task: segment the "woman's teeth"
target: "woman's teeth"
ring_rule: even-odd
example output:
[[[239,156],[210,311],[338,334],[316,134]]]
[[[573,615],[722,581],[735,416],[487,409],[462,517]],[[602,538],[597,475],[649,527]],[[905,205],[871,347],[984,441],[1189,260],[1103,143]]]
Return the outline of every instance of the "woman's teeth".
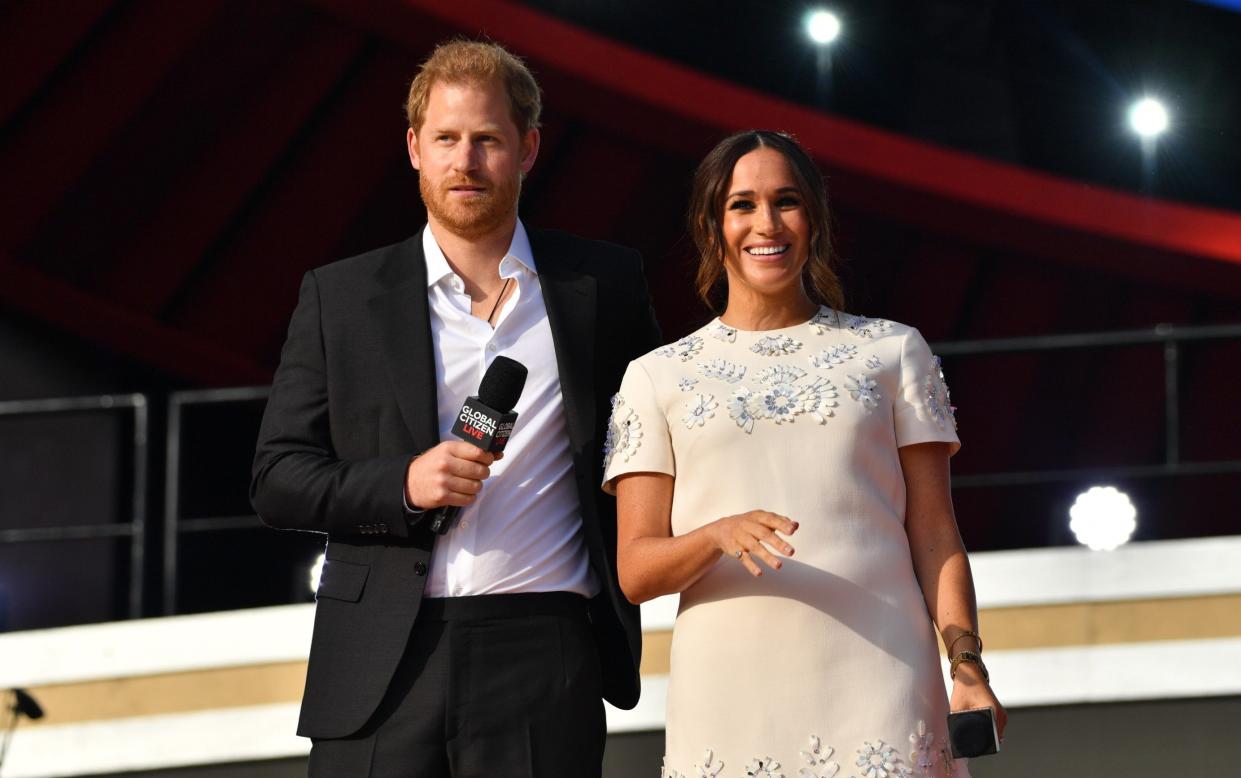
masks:
[[[783,253],[789,248],[789,244],[778,246],[756,247],[751,247],[744,249],[748,254],[761,256],[774,255]]]

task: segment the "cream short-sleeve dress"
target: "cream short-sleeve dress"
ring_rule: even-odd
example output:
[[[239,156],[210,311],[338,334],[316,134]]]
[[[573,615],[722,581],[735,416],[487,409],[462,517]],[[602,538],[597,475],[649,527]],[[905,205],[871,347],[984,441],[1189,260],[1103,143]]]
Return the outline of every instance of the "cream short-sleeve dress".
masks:
[[[739,331],[716,321],[631,363],[616,398],[608,434],[604,489],[623,473],[658,472],[676,477],[670,528],[679,536],[723,516],[761,508],[798,520],[794,555],[779,569],[754,578],[733,557],[723,557],[682,595],[672,641],[664,775],[682,778],[886,778],[968,776],[963,760],[952,763],[946,745],[947,701],[934,629],[914,573],[904,524],[906,499],[897,447],[935,441],[959,448],[952,408],[939,364],[916,329],[894,322],[845,314],[825,307],[808,323],[770,331]]]

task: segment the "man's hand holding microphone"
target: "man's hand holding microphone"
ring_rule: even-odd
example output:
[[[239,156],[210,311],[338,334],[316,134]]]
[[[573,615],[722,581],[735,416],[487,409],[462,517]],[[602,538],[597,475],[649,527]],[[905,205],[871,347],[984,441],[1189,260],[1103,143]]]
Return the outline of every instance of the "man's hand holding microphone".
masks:
[[[490,466],[500,459],[517,418],[513,410],[524,387],[528,371],[520,362],[498,355],[484,373],[477,395],[466,399],[451,431],[462,441],[443,441],[412,460],[407,470],[405,497],[409,508],[427,511],[428,527],[438,534],[445,534],[461,509],[473,503],[490,473]]]

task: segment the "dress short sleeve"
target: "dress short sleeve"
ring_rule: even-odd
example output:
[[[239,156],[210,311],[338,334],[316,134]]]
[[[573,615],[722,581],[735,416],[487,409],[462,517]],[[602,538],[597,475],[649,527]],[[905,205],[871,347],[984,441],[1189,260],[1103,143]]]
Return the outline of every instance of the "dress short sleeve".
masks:
[[[659,404],[656,389],[650,375],[637,360],[629,364],[618,392],[612,399],[612,412],[608,427],[604,450],[604,470],[603,491],[615,495],[615,479],[622,475],[635,472],[654,472],[675,476],[675,462],[667,419]]]
[[[893,408],[897,447],[928,442],[946,442],[950,444],[950,456],[959,450],[960,443],[956,430],[955,409],[950,400],[949,390],[943,374],[939,357],[933,355],[928,345],[917,329],[910,328],[902,342],[900,377],[900,389],[895,399]]]

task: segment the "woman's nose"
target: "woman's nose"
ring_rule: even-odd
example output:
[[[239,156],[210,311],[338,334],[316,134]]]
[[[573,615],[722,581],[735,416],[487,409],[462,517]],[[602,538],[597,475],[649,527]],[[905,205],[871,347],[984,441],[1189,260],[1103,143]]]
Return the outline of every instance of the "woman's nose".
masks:
[[[774,234],[779,232],[782,227],[782,223],[779,212],[776,208],[770,205],[765,205],[759,209],[757,228],[762,234]]]

